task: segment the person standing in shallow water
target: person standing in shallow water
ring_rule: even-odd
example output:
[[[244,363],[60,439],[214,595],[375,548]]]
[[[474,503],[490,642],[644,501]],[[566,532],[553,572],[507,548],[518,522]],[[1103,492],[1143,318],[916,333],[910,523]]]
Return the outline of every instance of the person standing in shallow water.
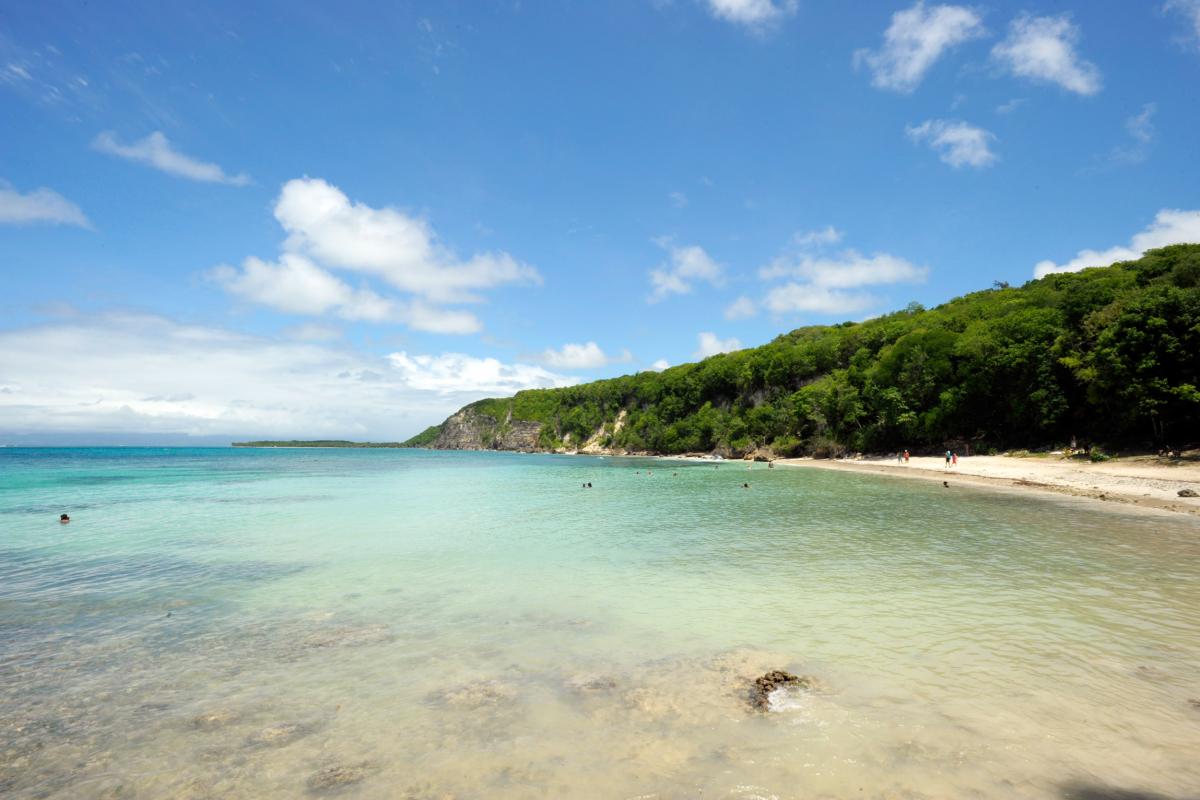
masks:
[[[60,524],[67,524],[70,522],[70,518],[68,514],[64,513],[60,515],[59,520]]]

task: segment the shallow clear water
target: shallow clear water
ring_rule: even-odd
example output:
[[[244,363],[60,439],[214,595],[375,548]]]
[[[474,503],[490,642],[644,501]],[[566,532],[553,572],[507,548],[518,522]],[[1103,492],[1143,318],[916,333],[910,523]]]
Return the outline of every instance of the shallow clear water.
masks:
[[[1200,527],[1191,519],[837,472],[625,459],[379,450],[31,449],[0,449],[0,795],[19,798],[297,797],[476,798],[789,798],[1100,797],[1111,788],[1191,797],[1200,783],[1200,640]],[[776,667],[815,678],[814,689],[792,692],[764,714],[747,703],[749,680]]]

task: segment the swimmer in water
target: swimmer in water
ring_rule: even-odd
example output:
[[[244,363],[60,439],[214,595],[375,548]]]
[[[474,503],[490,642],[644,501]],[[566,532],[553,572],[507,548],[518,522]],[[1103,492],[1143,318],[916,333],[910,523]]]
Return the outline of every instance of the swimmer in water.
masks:
[[[744,483],[742,487],[746,489],[750,488],[749,484],[748,483]]]
[[[68,514],[64,513],[60,515],[59,520],[60,524],[67,524],[70,522],[70,518]]]

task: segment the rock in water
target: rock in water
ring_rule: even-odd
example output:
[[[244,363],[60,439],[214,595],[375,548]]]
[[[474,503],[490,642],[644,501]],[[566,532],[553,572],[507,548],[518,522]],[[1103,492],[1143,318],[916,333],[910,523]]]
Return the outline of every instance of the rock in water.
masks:
[[[348,786],[361,782],[366,777],[369,766],[369,761],[357,764],[335,765],[324,768],[312,774],[306,782],[309,792],[318,793],[334,792]]]
[[[790,687],[801,688],[809,688],[812,684],[812,680],[807,677],[802,677],[780,670],[773,670],[755,679],[750,692],[750,703],[755,709],[763,711],[769,710],[771,693],[778,689]]]
[[[1197,493],[1197,491],[1189,488],[1180,489],[1177,493],[1178,497],[1191,498],[1200,497],[1200,493]]]

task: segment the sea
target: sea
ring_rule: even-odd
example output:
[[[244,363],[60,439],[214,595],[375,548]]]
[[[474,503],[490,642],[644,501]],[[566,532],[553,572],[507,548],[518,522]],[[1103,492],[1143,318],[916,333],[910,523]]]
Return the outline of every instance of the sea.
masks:
[[[1195,518],[1079,500],[814,469],[660,459],[396,450],[187,448],[0,448],[0,796],[7,798],[628,798],[880,798],[1043,798],[1183,800],[1200,794],[1200,526]],[[759,696],[752,681],[776,669],[800,678]]]

